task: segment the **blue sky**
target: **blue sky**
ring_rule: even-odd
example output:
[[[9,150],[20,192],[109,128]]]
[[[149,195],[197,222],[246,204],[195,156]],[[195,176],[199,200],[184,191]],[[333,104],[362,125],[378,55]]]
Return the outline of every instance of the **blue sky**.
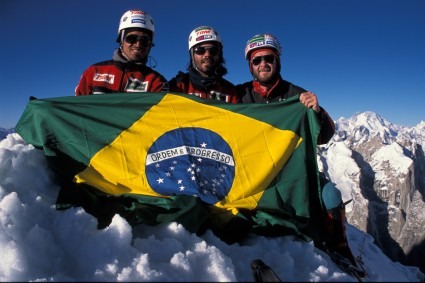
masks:
[[[117,0],[43,0],[39,1],[27,0],[20,1],[4,0],[0,3],[0,33],[2,37],[0,75],[0,127],[14,127],[25,107],[29,96],[43,98],[74,95],[74,90],[83,71],[91,64],[111,58],[114,50],[117,46],[116,39],[119,18],[127,9],[138,8],[149,12],[155,20],[155,46],[151,52],[157,63],[156,69],[169,80],[180,70],[185,70],[189,60],[187,41],[189,33],[195,28],[202,25],[210,25],[219,32],[224,42],[224,55],[229,72],[225,78],[236,84],[251,80],[244,54],[245,42],[256,33],[271,33],[276,35],[283,46],[282,63],[282,77],[317,94],[321,105],[328,111],[334,120],[340,117],[349,118],[357,112],[372,111],[395,124],[413,127],[425,118],[425,0],[359,0],[355,1],[335,0],[264,0],[260,1],[248,0],[243,2],[227,0],[204,1],[148,0],[143,1]]]

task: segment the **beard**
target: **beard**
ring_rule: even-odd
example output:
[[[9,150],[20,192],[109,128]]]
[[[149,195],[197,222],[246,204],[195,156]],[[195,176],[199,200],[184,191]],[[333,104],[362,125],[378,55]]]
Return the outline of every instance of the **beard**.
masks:
[[[204,73],[208,75],[213,75],[215,72],[216,67],[216,63],[213,59],[209,58],[208,58],[201,60],[202,61],[198,64],[197,65],[197,69]]]
[[[256,76],[255,76],[258,82],[259,82],[262,84],[271,84],[275,82],[277,77],[277,73],[270,70],[259,70],[256,74]]]

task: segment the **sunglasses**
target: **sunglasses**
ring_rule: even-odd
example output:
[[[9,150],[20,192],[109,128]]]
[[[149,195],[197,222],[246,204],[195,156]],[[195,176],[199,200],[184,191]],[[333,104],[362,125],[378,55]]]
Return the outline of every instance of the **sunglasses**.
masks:
[[[208,50],[211,56],[214,56],[218,54],[220,49],[215,46],[209,46],[205,47],[201,46],[200,47],[196,47],[194,50],[194,53],[198,55],[204,55],[206,52]]]
[[[253,58],[252,60],[252,64],[255,66],[259,65],[263,60],[267,63],[271,64],[275,62],[276,59],[275,56],[271,55],[267,55],[263,56],[258,56]]]
[[[141,36],[134,34],[130,34],[125,37],[125,42],[129,43],[130,44],[135,44],[136,42],[140,42],[140,44],[144,47],[148,47],[152,45],[152,43],[148,36]]]

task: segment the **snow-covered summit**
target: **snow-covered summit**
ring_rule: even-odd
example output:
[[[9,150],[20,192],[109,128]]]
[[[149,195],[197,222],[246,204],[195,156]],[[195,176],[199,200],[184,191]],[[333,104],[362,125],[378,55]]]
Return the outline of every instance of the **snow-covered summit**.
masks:
[[[153,227],[142,225],[132,228],[122,217],[116,216],[108,227],[102,230],[96,229],[96,219],[82,209],[54,210],[54,204],[58,190],[42,152],[25,143],[13,129],[0,129],[0,261],[0,281],[216,281],[253,281],[250,264],[253,259],[262,258],[284,281],[358,281],[339,269],[328,256],[309,243],[301,242],[291,237],[267,238],[254,236],[244,245],[226,245],[210,232],[201,237],[191,234],[175,223]],[[425,134],[425,121],[412,128],[394,126],[373,112],[357,113],[350,119],[339,119],[336,123],[338,131],[331,142],[319,148],[319,166],[341,190],[344,200],[354,199],[347,207],[347,234],[351,248],[355,256],[361,256],[369,275],[366,281],[383,282],[391,281],[408,282],[423,282],[425,278],[423,264],[425,231],[424,176],[425,160],[422,148]]]

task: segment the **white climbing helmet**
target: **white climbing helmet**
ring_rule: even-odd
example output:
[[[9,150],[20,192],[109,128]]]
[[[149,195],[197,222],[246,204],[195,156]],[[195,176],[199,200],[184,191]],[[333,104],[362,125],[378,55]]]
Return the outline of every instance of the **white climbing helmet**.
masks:
[[[189,52],[193,46],[200,43],[204,42],[213,41],[218,42],[222,47],[222,41],[217,31],[215,31],[212,27],[208,26],[201,26],[199,27],[194,29],[190,34],[188,40],[188,46]]]
[[[281,53],[281,46],[279,42],[276,37],[270,34],[257,34],[247,41],[245,51],[245,59],[248,60],[250,59],[249,56],[252,51],[256,49],[263,48],[271,48],[275,50],[280,57]]]
[[[132,28],[140,28],[145,29],[151,32],[152,34],[152,39],[151,39],[153,42],[153,36],[155,31],[153,18],[146,12],[145,12],[141,10],[130,10],[126,12],[122,15],[122,16],[119,23],[118,34],[118,39],[119,41],[121,31],[125,29]]]

